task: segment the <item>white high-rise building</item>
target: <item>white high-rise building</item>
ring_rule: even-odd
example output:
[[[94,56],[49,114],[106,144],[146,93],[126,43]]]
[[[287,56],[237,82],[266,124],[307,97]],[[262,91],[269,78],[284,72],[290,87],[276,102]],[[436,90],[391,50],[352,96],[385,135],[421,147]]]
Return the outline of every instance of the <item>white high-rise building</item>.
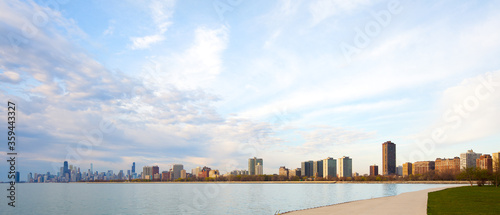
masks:
[[[343,156],[342,158],[339,158],[339,177],[352,177],[352,159],[347,156]]]
[[[337,175],[337,160],[330,157],[323,160],[323,177],[325,178],[332,177],[336,177]]]
[[[258,162],[256,166],[255,164],[255,175],[263,175],[263,166],[259,163]]]
[[[197,167],[191,170],[193,171],[191,172],[193,176],[194,177],[198,177],[198,175],[202,168],[201,167]]]
[[[483,154],[479,153],[475,153],[472,149],[470,150],[468,150],[467,153],[461,153],[460,156],[460,169],[462,170],[466,168],[476,167],[476,159],[477,159]]]

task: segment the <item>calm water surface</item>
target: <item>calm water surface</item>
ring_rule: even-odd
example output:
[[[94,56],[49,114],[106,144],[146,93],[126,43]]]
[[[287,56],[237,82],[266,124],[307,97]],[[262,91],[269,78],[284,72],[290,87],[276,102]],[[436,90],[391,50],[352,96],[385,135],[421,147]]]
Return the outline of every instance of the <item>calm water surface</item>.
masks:
[[[0,214],[155,214],[273,214],[278,210],[282,212],[371,198],[396,195],[402,193],[437,187],[450,186],[439,184],[183,184],[79,184],[18,184],[16,198],[16,208],[7,207],[7,184],[0,184],[2,195],[0,209]]]

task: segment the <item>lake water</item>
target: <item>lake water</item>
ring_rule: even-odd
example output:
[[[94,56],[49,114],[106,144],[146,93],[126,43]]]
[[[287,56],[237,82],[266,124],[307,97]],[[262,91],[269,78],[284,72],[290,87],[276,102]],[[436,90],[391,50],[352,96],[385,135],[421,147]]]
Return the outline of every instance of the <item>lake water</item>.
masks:
[[[184,183],[150,184],[93,184],[75,183],[61,184],[18,184],[16,196],[16,208],[7,207],[7,184],[0,184],[2,195],[0,209],[0,214],[135,214],[256,214],[273,214],[278,210],[282,212],[334,204],[357,200],[396,195],[402,193],[437,187],[450,186],[439,184],[188,184]]]

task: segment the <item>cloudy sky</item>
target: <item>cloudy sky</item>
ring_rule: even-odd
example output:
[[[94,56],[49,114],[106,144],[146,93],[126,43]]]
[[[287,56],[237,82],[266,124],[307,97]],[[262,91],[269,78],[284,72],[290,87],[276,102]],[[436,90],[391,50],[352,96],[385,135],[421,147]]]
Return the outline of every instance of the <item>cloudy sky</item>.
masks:
[[[499,1],[349,1],[233,0],[187,1],[173,0],[140,2],[132,1],[54,1],[47,6],[44,1],[20,1],[0,0],[0,99],[5,107],[0,109],[3,122],[7,121],[6,103],[9,99],[17,104],[18,168],[24,181],[28,172],[53,173],[66,159],[86,172],[92,162],[96,171],[127,170],[134,161],[139,169],[146,165],[159,165],[162,172],[175,163],[183,163],[186,170],[204,165],[219,169],[222,173],[235,169],[247,169],[247,158],[256,156],[264,159],[264,174],[278,173],[278,167],[298,168],[301,161],[350,156],[353,160],[353,172],[369,173],[369,165],[382,163],[381,144],[389,140],[397,144],[397,163],[455,157],[469,149],[484,153],[500,152],[500,8]],[[7,163],[2,161],[1,172],[8,172]],[[0,149],[6,160],[7,144]],[[6,139],[6,125],[0,139]],[[7,180],[6,174],[1,174],[0,180]]]

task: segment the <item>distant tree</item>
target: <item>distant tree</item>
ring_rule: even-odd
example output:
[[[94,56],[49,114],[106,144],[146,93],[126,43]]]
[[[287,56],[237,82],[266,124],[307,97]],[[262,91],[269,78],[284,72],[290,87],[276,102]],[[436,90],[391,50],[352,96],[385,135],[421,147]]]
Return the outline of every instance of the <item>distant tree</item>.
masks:
[[[489,171],[484,169],[476,169],[475,173],[475,177],[477,180],[477,184],[478,186],[482,186],[485,185],[486,181],[491,178],[491,175]]]
[[[457,179],[464,180],[470,181],[469,182],[472,187],[473,185],[473,180],[475,180],[476,172],[476,168],[474,167],[471,167],[467,168],[463,168],[463,169],[459,175],[458,174]]]

